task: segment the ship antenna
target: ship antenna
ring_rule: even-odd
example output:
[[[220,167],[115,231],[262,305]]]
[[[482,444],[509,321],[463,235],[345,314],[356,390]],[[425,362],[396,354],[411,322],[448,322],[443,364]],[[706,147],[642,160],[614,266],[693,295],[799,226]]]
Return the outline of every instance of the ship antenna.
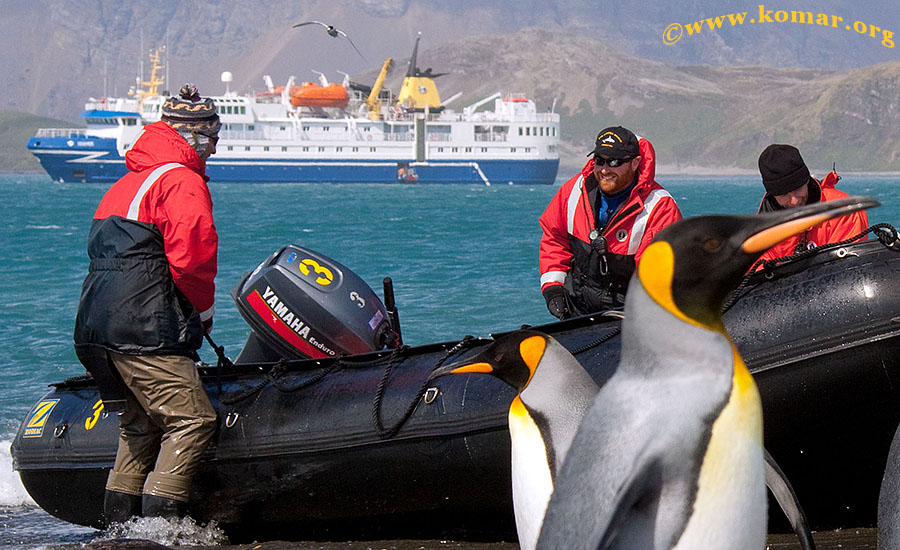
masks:
[[[417,51],[419,43],[420,38],[422,33],[418,32],[416,40],[412,54],[410,59],[407,73],[405,77],[414,77],[418,75],[417,62]]]

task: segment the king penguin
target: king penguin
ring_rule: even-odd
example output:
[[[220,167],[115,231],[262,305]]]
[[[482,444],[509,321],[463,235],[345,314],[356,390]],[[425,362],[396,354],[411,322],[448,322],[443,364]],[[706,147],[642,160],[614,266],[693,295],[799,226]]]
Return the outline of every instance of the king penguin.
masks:
[[[527,550],[534,549],[553,486],[553,482],[577,430],[579,423],[600,388],[572,354],[551,336],[532,330],[520,330],[501,337],[463,365],[449,365],[433,374],[487,373],[500,379],[518,391],[509,409],[508,419],[511,443],[511,463],[513,504],[520,549]]]
[[[900,548],[900,428],[898,428],[894,435],[888,455],[882,482],[880,487],[877,514],[877,549],[895,549]]]
[[[761,402],[756,385],[726,331],[721,316],[722,304],[760,254],[781,240],[831,218],[879,204],[866,197],[851,197],[757,216],[707,216],[686,219],[661,231],[646,249],[629,287],[622,333],[622,347],[618,369],[597,394],[582,421],[555,482],[538,541],[537,549],[764,549],[767,523]]]

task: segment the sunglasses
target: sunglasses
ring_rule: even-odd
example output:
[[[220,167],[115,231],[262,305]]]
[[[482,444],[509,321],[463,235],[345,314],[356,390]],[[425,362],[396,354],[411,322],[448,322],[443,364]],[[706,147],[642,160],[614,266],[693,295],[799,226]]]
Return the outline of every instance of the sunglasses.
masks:
[[[595,166],[600,167],[607,165],[612,168],[618,167],[633,160],[635,157],[628,158],[624,159],[605,159],[599,156],[594,157]]]

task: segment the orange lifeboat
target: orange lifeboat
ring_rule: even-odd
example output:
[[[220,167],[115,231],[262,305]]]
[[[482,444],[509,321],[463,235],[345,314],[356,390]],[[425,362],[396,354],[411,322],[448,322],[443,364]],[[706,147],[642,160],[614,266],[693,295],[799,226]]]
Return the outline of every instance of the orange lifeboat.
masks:
[[[321,86],[312,82],[304,82],[302,85],[291,88],[291,104],[296,107],[326,107],[343,108],[347,106],[349,99],[348,93],[342,85],[335,83],[331,83],[326,86]]]

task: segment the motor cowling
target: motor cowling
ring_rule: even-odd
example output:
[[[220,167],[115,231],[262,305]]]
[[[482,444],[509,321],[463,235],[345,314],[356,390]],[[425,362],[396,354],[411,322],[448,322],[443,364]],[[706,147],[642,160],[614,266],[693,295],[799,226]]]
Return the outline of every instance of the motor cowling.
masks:
[[[239,311],[253,331],[235,363],[274,361],[282,358],[293,359],[322,358],[375,351],[383,348],[392,341],[393,331],[385,306],[372,289],[358,276],[340,263],[304,247],[289,245],[274,253],[252,272],[244,276],[232,293]]]

